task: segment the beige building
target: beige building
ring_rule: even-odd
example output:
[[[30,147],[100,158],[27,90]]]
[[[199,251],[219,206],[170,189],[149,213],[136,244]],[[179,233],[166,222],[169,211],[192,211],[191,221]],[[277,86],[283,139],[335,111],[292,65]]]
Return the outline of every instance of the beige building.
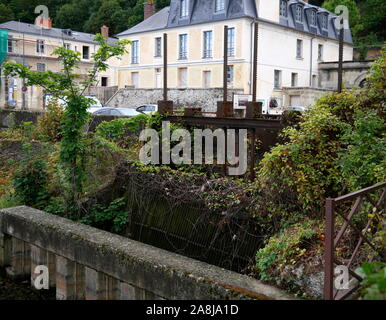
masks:
[[[94,40],[95,35],[69,30],[53,28],[51,20],[37,20],[34,24],[30,24],[12,21],[0,24],[0,30],[8,31],[7,61],[12,61],[24,64],[29,67],[34,71],[44,71],[49,70],[55,72],[59,72],[62,66],[57,57],[53,56],[53,51],[59,47],[63,46],[81,53],[81,60],[78,66],[78,71],[79,79],[86,75],[87,71],[92,67],[92,57],[98,48],[97,44]],[[7,77],[1,72],[0,100],[0,107],[5,107],[21,109],[40,109],[44,107],[44,90],[40,87],[25,87],[22,79]],[[106,87],[115,85],[117,81],[115,77],[115,70],[112,66],[109,70],[98,75],[98,81],[96,85]],[[102,29],[107,39],[112,44],[116,39],[107,37],[108,29]]]
[[[318,89],[314,91],[315,95],[321,95],[318,63],[323,62],[336,61],[338,57],[339,45],[338,41],[339,33],[335,26],[337,16],[321,8],[310,5],[305,1],[295,0],[172,0],[170,5],[151,16],[151,3],[144,4],[148,18],[139,24],[117,35],[118,39],[127,39],[132,41],[130,52],[123,59],[117,69],[117,83],[120,88],[130,87],[148,89],[162,87],[163,57],[163,46],[162,37],[165,32],[168,36],[168,87],[173,88],[217,88],[223,85],[223,42],[225,25],[229,27],[228,40],[229,44],[228,55],[229,60],[228,75],[229,87],[242,90],[246,94],[250,94],[252,90],[253,37],[254,23],[258,23],[258,78],[257,85],[258,99],[269,101],[275,98],[280,106],[290,106],[304,101],[309,101],[309,89],[305,100],[299,94],[299,88]],[[344,60],[352,60],[353,56],[352,40],[350,30],[345,30]],[[291,95],[291,88],[296,88]]]

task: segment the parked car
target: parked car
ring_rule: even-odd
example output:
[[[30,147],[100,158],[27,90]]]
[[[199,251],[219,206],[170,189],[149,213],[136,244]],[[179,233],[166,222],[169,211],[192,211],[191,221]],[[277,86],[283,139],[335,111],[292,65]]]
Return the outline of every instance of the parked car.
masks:
[[[292,106],[288,107],[284,110],[287,111],[295,111],[304,112],[308,110],[309,109],[308,107],[300,106]]]
[[[134,109],[128,108],[118,108],[104,107],[93,112],[93,115],[101,115],[120,116],[127,116],[132,117],[142,114],[140,113]]]
[[[97,97],[93,96],[88,96],[87,94],[86,98],[92,99],[92,101],[88,111],[90,112],[95,110],[98,109],[103,108],[103,105]],[[64,108],[66,108],[67,102],[62,99],[57,99],[59,105],[60,105]],[[52,95],[46,95],[45,98],[45,105],[46,105],[53,99]],[[96,109],[91,111],[90,111],[90,109]]]
[[[152,104],[150,105],[144,105],[137,108],[136,109],[137,112],[145,114],[150,114],[154,113],[158,111],[158,105]]]

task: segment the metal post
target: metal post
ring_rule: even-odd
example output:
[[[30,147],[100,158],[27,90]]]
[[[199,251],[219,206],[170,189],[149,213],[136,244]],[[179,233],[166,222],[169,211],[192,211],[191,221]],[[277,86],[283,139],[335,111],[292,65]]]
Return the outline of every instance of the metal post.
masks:
[[[338,73],[338,92],[340,93],[342,92],[343,84],[343,56],[344,38],[344,25],[341,25],[341,28],[339,38],[339,54]]]
[[[258,24],[259,23],[255,22],[254,38],[254,42],[253,61],[253,97],[252,102],[256,102],[257,94],[257,65],[258,45]]]
[[[167,80],[168,82],[167,73],[167,33],[164,33],[163,36],[163,43],[164,48],[163,53],[164,57],[163,64],[164,71],[163,69],[164,74],[163,75],[164,77],[163,82],[163,97],[164,101],[166,101],[168,100],[168,96],[167,91],[168,89],[168,85]]]
[[[225,104],[227,102],[228,88],[228,43],[228,26],[224,26],[224,59],[223,82],[223,93],[224,95],[223,100]]]
[[[326,203],[326,207],[325,211],[326,219],[325,240],[324,273],[325,271],[324,280],[324,300],[333,300],[334,298],[333,294],[334,290],[333,286],[334,278],[334,199],[327,198]]]
[[[254,128],[250,130],[250,137],[251,141],[250,142],[251,146],[251,150],[250,169],[250,177],[251,181],[254,181],[255,179],[255,162],[256,144],[256,129]]]

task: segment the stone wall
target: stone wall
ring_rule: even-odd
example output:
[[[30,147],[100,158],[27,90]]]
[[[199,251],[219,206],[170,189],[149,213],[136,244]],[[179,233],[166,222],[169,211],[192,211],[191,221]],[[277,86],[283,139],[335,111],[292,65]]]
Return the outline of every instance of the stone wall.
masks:
[[[217,101],[222,100],[223,98],[223,92],[222,88],[200,89],[188,88],[190,89],[168,89],[168,99],[174,101],[174,108],[195,107],[200,107],[204,109],[204,111],[216,111]],[[158,101],[163,99],[163,89],[143,89],[125,88],[120,90],[106,103],[110,107],[127,107],[132,108],[147,104],[157,104]],[[228,89],[228,100],[232,102],[234,94],[243,94],[243,89]]]
[[[274,299],[292,299],[280,290],[243,275],[226,270],[119,236],[37,210],[25,207],[0,210],[0,267],[5,268],[8,276],[15,278],[30,278],[33,284],[36,276],[34,272],[36,266],[43,265],[48,268],[50,276],[50,287],[56,287],[56,299],[93,300],[137,300],[160,299],[183,300],[187,299],[200,300],[255,299],[259,300]]]
[[[372,61],[357,62],[351,61],[347,61],[343,63],[343,83],[344,87],[349,89],[360,85],[363,80],[365,80],[371,66]],[[319,64],[320,82],[320,87],[326,89],[337,90],[338,82],[338,62],[326,62]]]
[[[0,109],[0,128],[9,128],[11,127],[20,125],[24,123],[24,122],[28,122],[37,123],[39,117],[44,113],[37,111],[28,111],[16,110]]]

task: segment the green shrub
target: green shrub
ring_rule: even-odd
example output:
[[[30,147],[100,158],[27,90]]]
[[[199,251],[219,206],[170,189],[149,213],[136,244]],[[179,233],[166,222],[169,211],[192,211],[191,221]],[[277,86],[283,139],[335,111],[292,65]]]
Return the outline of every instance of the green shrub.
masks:
[[[0,197],[0,209],[4,209],[14,207],[21,205],[21,201],[15,195],[11,193],[7,193],[1,196]]]
[[[342,184],[346,184],[349,191],[355,191],[375,184],[386,180],[386,123],[374,110],[366,111],[359,110],[354,117],[354,125],[348,129],[342,137],[343,148],[340,154],[339,163],[342,174],[341,176]]]
[[[29,154],[25,159],[21,161],[13,176],[13,186],[15,190],[15,194],[20,200],[24,204],[28,206],[41,207],[48,198],[49,197],[48,186],[48,178],[47,165],[44,159],[39,158],[32,154]],[[24,144],[24,149],[27,154],[31,152],[31,146],[28,144]]]
[[[295,224],[272,237],[269,240],[265,247],[259,250],[256,255],[256,269],[258,278],[263,281],[275,282],[278,284],[282,284],[286,281],[280,277],[280,274],[284,269],[286,265],[295,265],[303,256],[307,254],[307,250],[311,249],[318,239],[321,232],[321,227],[319,223],[309,220],[303,222]]]
[[[53,98],[47,106],[47,110],[39,119],[38,126],[39,124],[39,131],[41,139],[53,142],[57,142],[61,140],[62,136],[61,124],[63,119],[64,111],[61,105]]]
[[[364,279],[361,285],[361,295],[360,300],[386,300],[386,263],[378,262],[373,262],[371,263],[364,263],[359,271],[364,275]]]
[[[109,206],[105,207],[98,205],[95,206],[91,209],[89,214],[80,220],[80,222],[99,228],[109,231],[112,231],[118,233],[122,232],[128,223],[128,213],[125,209],[126,203],[124,198],[120,198],[111,202]]]

